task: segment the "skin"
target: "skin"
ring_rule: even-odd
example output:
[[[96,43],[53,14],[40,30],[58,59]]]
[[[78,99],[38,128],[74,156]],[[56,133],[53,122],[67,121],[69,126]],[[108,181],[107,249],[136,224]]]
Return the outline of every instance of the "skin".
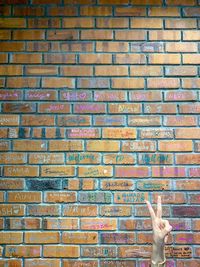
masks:
[[[153,238],[152,257],[152,262],[151,267],[164,266],[166,265],[164,264],[158,264],[164,261],[165,261],[165,257],[164,248],[168,238],[168,236],[172,229],[172,226],[170,225],[168,220],[162,219],[162,209],[161,198],[159,195],[157,202],[157,212],[154,211],[149,201],[146,200],[146,203],[151,216],[153,232]]]

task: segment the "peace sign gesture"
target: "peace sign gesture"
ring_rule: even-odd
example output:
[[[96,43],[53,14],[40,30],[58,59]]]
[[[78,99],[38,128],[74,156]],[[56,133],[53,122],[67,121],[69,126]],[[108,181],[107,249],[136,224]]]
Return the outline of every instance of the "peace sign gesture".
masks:
[[[149,201],[146,200],[146,203],[150,213],[152,221],[153,235],[153,240],[155,244],[162,244],[164,245],[167,241],[168,235],[172,229],[172,227],[167,220],[162,219],[162,209],[161,198],[162,197],[158,196],[157,205],[157,212],[155,213]]]

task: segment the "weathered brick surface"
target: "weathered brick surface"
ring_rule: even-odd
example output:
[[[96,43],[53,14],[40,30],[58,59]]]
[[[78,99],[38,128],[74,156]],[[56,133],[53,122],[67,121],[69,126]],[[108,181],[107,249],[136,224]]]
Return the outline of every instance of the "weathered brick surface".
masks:
[[[199,1],[194,0],[22,0],[0,0],[0,178],[0,244],[0,267],[115,267],[148,267],[151,252],[152,230],[151,221],[144,200],[149,199],[155,206],[158,195],[162,197],[164,217],[170,220],[173,228],[165,254],[170,258],[166,267],[199,267],[200,253],[199,245],[200,215],[200,153],[200,117],[199,40],[200,14]]]

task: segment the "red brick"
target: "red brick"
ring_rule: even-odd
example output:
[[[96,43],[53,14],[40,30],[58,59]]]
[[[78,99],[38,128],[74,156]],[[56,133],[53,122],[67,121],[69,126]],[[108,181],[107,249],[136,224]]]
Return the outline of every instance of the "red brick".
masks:
[[[128,52],[129,50],[128,43],[126,42],[111,42],[113,41],[107,42],[97,41],[96,44],[96,51],[99,52]]]
[[[63,245],[59,246],[55,245],[45,245],[44,248],[44,257],[47,258],[51,257],[60,258],[78,258],[80,255],[79,247],[70,245],[72,246]]]
[[[98,233],[96,232],[64,232],[62,235],[62,242],[65,244],[97,244],[98,242]]]
[[[188,190],[186,191],[190,190],[193,191],[191,190],[195,190],[199,191],[200,189],[200,181],[196,180],[188,179],[190,180],[183,179],[185,180],[182,180],[176,181],[176,190]]]
[[[40,229],[41,227],[41,219],[37,218],[9,218],[8,221],[9,226],[8,228],[12,230],[17,229],[17,230],[22,229],[32,229],[30,230],[36,229]]]
[[[26,66],[25,71],[26,75],[35,75],[39,76],[38,75],[42,76],[46,75],[44,76],[51,75],[56,75],[58,74],[58,70],[57,67],[53,66],[43,66],[39,65],[41,66]]]
[[[0,54],[0,63],[8,63],[8,58],[7,54]]]
[[[179,141],[172,140],[170,141],[159,141],[158,143],[158,147],[159,151],[172,151],[170,152],[176,151],[174,152],[179,151],[177,152],[186,151],[191,152],[193,149],[193,145],[192,141],[187,140],[183,140]]]
[[[115,16],[122,16],[126,17],[129,16],[134,17],[141,16],[145,16],[146,12],[146,9],[142,7],[138,8],[139,7],[115,7]]]
[[[96,19],[97,27],[98,28],[128,28],[128,18],[106,18],[102,17],[104,18],[98,18]]]
[[[41,266],[46,267],[50,266],[59,267],[60,265],[60,260],[58,259],[25,259],[25,266],[28,267]]]
[[[69,205],[68,203],[68,205],[64,207],[63,214],[64,216],[73,217],[85,217],[85,216],[89,217],[93,217],[97,216],[97,206],[95,205]]]
[[[65,16],[76,16],[77,14],[77,8],[73,6],[70,7],[70,8],[66,6],[67,7],[63,6],[61,7],[57,6],[51,7],[49,5],[47,12],[49,16],[51,16],[55,17],[56,16],[60,17]]]
[[[165,96],[165,100],[168,101],[192,101],[197,100],[197,94],[196,96],[195,92],[183,91],[174,91],[172,92],[166,92]]]
[[[0,30],[0,40],[10,40],[11,38],[11,31],[9,30]]]
[[[200,11],[199,7],[195,7],[191,8],[193,7],[185,8],[187,7],[183,8],[183,13],[185,17],[199,17]],[[193,0],[193,4],[194,2],[194,0]]]
[[[155,17],[159,16],[160,18],[160,16],[165,17],[165,16],[174,17],[178,16],[178,17],[180,16],[180,12],[178,8],[176,7],[151,7],[149,11],[149,15],[151,16],[155,16]]]
[[[163,166],[158,167],[154,166],[156,167],[152,167],[152,176],[155,177],[170,177],[174,178],[179,177],[185,177],[186,175],[186,171],[185,167],[181,167],[177,166],[177,167],[166,166],[162,167]]]
[[[33,41],[29,41],[31,42],[27,42],[27,51],[36,52],[48,52],[50,48],[51,46],[53,50],[53,46],[54,48],[53,44],[46,42],[41,42]]]
[[[164,125],[167,126],[197,126],[197,118],[193,116],[179,116],[175,115],[177,116],[166,116],[165,118]]]
[[[8,192],[8,202],[14,202],[18,203],[22,202],[20,203],[27,202],[38,202],[38,203],[42,201],[42,197],[41,192],[23,192],[17,191],[19,192]]]
[[[74,230],[78,229],[78,219],[72,218],[46,218],[44,221],[44,229],[61,230]]]
[[[183,88],[190,88],[188,89],[194,88],[194,89],[199,87],[200,85],[200,79],[198,78],[183,78],[182,80]]]
[[[29,217],[30,216],[59,216],[60,214],[60,209],[59,205],[55,204],[49,205],[43,204],[39,205],[35,204],[36,205],[32,204],[27,207]]]
[[[27,126],[41,126],[39,125],[48,126],[54,126],[55,124],[55,118],[53,116],[47,115],[23,115],[22,120],[22,125]]]
[[[53,104],[55,103],[48,104],[50,103],[44,103],[38,104],[38,113],[52,113],[50,114],[57,113],[70,113],[70,105],[62,102],[56,102],[58,103]]]
[[[41,257],[41,246],[26,246],[22,245],[24,246],[6,246],[5,255],[7,257],[11,257],[16,258],[14,257],[21,258],[30,258]]]
[[[43,40],[44,38],[44,31],[42,30],[14,30],[13,33],[13,40]]]
[[[124,103],[122,104],[108,104],[109,109],[109,113],[120,113],[124,114],[129,113],[127,114],[140,113],[141,111],[141,104]]]
[[[100,54],[80,54],[79,57],[79,63],[84,64],[111,64],[112,62],[112,55],[110,54],[102,54],[98,53]]]
[[[0,21],[0,27],[3,28],[25,28],[26,24],[26,22],[24,18],[1,18]]]
[[[0,116],[0,122],[1,126],[18,126],[19,124],[19,116],[17,115],[11,115],[3,114],[1,115]]]
[[[179,31],[165,30],[152,30],[151,32],[150,30],[150,34],[149,37],[150,41],[158,41],[156,40],[165,41],[177,41],[181,40],[181,35]]]
[[[45,202],[53,202],[57,203],[62,202],[60,203],[65,202],[76,202],[77,199],[76,194],[75,192],[66,192],[62,191],[64,192],[59,191],[59,193],[55,192],[51,191],[53,192],[46,192],[45,195]]]
[[[146,104],[144,105],[145,113],[155,114],[162,113],[160,114],[167,113],[165,114],[169,113],[174,114],[172,113],[176,114],[177,113],[176,110],[177,109],[176,104],[169,103],[167,103],[162,104]]]
[[[65,260],[64,258],[63,263],[63,267],[71,267],[75,266],[80,267],[98,267],[98,261],[94,260],[81,260],[83,261],[79,260]],[[79,0],[78,2],[80,2]]]
[[[133,257],[134,254],[134,257],[138,257],[137,258],[142,256],[143,257],[149,258],[151,254],[151,250],[149,245],[148,247],[146,246],[136,246],[131,245],[127,246],[120,246],[118,251],[120,259],[121,258],[128,258]]]
[[[120,177],[118,178],[125,177],[129,178],[132,177],[138,177],[136,178],[148,177],[149,175],[149,171],[148,167],[138,167],[126,166],[120,167],[122,166],[116,166],[115,170],[116,172],[116,177]]]
[[[13,77],[15,78],[11,77],[13,78],[7,78],[7,86],[11,88],[34,88],[39,86],[39,79],[37,78],[27,77],[23,78],[25,77]]]
[[[22,179],[14,178],[16,179],[12,179],[8,178],[10,179],[1,179],[0,182],[0,189],[6,190],[19,189],[24,189],[24,180]]]
[[[197,74],[197,68],[195,67],[190,67],[192,66],[187,67],[185,66],[181,67],[177,66],[179,67],[175,66],[177,67],[165,67],[165,75],[168,76],[196,76]]]
[[[115,55],[114,56],[114,62],[117,64],[142,64],[146,63],[146,59],[145,55],[139,54],[117,54]],[[141,66],[140,68],[142,68]],[[139,69],[139,66],[138,67]]]
[[[29,177],[34,177],[39,175],[39,171],[38,166],[16,166],[12,165],[14,166],[4,166],[4,175],[7,176],[12,176],[10,177],[15,176],[20,177],[20,176],[24,177],[22,176]]]
[[[197,115],[200,111],[200,107],[199,103],[194,103],[190,104],[184,104],[180,105],[180,113],[185,113],[183,114],[187,113],[191,113],[193,114],[197,113]]]
[[[172,192],[162,192],[161,196],[162,198],[162,203],[165,204],[171,204],[176,203],[185,204],[187,201],[184,193],[182,192],[170,193]],[[153,192],[153,203],[157,203],[158,196],[160,195],[160,191],[159,193],[155,192],[154,194]],[[175,229],[173,228],[173,230],[177,230]],[[180,230],[182,229],[177,229]],[[187,226],[188,228],[188,225]]]
[[[160,190],[164,191],[165,190],[170,190],[171,188],[170,182],[169,181],[165,181],[149,180],[151,181],[146,180],[145,182],[141,181],[137,182],[137,189],[142,190],[152,191],[156,190],[156,191]]]
[[[73,40],[77,40],[78,38],[78,32],[75,30],[48,30],[47,35],[47,40],[64,40],[68,39]]]
[[[131,0],[130,2],[131,4],[140,5],[162,5],[162,0]]]
[[[161,76],[163,73],[163,71],[161,67],[159,66],[131,66],[130,69],[130,75],[133,76]]]
[[[84,230],[99,230],[103,231],[112,230],[116,230],[117,228],[117,220],[112,218],[113,219],[107,218],[81,218],[80,220],[81,225],[81,229]]]
[[[192,164],[199,165],[200,163],[200,155],[198,154],[177,154],[176,157],[176,163],[178,164],[182,164],[184,165],[188,164]]]
[[[4,244],[17,244],[22,243],[23,237],[23,233],[21,232],[2,232],[0,233],[1,243]]]
[[[111,16],[112,14],[112,8],[107,6],[100,6],[96,7],[90,6],[84,6],[86,7],[81,7],[80,10],[80,15],[83,16]]]
[[[113,173],[113,167],[111,166],[102,166],[98,165],[100,166],[91,166],[93,167],[87,166],[88,167],[83,166],[79,166],[78,169],[78,176],[81,177],[112,177]]]
[[[191,5],[192,5],[192,6],[196,4],[196,1],[194,0],[174,0],[176,1],[172,0],[167,0],[166,4],[169,5],[181,5],[179,6],[183,5],[187,5],[185,6]]]
[[[60,241],[60,239],[59,232],[37,232],[33,231],[35,232],[26,232],[25,235],[25,243],[29,244],[33,243],[38,244],[55,243],[59,243]]]
[[[142,78],[112,78],[112,88],[121,89],[141,89],[139,88],[143,89],[144,87],[144,79]]]
[[[94,18],[83,18],[77,17],[75,18],[63,18],[62,22],[63,24],[63,28],[90,28],[94,27]]]
[[[96,29],[98,30],[82,30],[81,33],[81,40],[92,40],[90,39],[95,40],[112,40],[113,38],[113,34],[112,30],[102,30]]]
[[[155,18],[154,19],[150,18],[132,18],[131,21],[131,28],[151,28],[149,29],[157,28],[161,28],[161,30],[163,26],[163,22],[162,19],[158,18],[159,19]]]
[[[19,54],[13,53],[12,55],[11,62],[14,63],[27,63],[31,64],[36,63],[42,63],[42,55],[40,54],[34,54],[30,53],[26,54]]]
[[[53,141],[55,140],[50,140],[49,145],[49,151],[73,151],[71,152],[78,151],[82,151],[83,149],[83,145],[82,141],[75,141],[71,140],[73,141],[63,140],[59,140]]]
[[[14,8],[13,12],[14,16],[23,16],[21,17],[30,16],[43,16],[44,14],[44,9],[43,7],[23,6],[19,6],[21,7],[14,6]]]
[[[65,87],[70,88],[74,88],[74,79],[70,78],[63,78],[61,77],[57,78],[53,78],[55,77],[51,78],[50,77],[48,78],[43,78],[42,81],[42,87],[51,88],[64,88],[62,87],[67,88]]]
[[[179,29],[196,28],[196,21],[193,19],[169,19],[165,20],[165,27],[168,29]]]
[[[0,65],[0,76],[6,76],[4,75],[8,76],[6,75],[10,76],[21,75],[23,74],[22,67],[23,66],[13,65],[8,66],[2,65]]]
[[[28,19],[28,28],[60,28],[60,22],[59,18],[34,18],[32,19]]]
[[[107,139],[111,138],[112,139],[136,139],[136,131],[135,129],[127,128],[106,128],[104,129],[103,129],[102,133],[102,137]]]
[[[0,8],[0,15],[4,17],[7,16],[11,15],[11,6],[5,5],[1,5]]]
[[[139,40],[139,41],[147,39],[146,38],[146,31],[142,30],[138,31],[140,30],[125,30],[127,31],[121,30],[117,30],[119,31],[115,31],[115,39],[118,40],[125,40],[129,41],[127,40],[134,41]]]

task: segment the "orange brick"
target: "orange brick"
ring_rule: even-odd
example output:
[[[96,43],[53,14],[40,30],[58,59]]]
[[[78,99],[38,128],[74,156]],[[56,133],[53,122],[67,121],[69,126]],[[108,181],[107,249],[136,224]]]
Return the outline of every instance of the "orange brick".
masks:
[[[45,141],[35,140],[14,140],[13,143],[13,149],[16,151],[46,151],[46,143]]]
[[[4,192],[0,192],[0,202],[4,202]]]
[[[29,41],[31,42],[27,42],[27,51],[36,52],[47,52],[49,51],[50,43],[46,42],[41,42],[33,41]],[[56,49],[57,48],[53,48],[57,45],[55,44],[53,45],[52,43],[52,48]]]
[[[83,104],[75,104],[74,107],[74,113],[106,113],[106,105],[102,103],[86,103],[86,102]]]
[[[70,88],[74,88],[74,79],[68,78],[61,78],[63,77],[56,78],[52,77],[54,78],[43,78],[42,81],[42,87],[47,88],[64,88],[62,87],[66,88],[66,87]]]
[[[1,244],[17,244],[22,243],[23,239],[23,233],[21,232],[1,232],[0,235],[1,240]]]
[[[53,116],[47,115],[30,115],[32,116],[27,115],[23,115],[22,120],[22,125],[27,126],[41,126],[39,125],[48,126],[54,126],[55,124],[55,118]]]
[[[19,51],[23,51],[24,49],[24,43],[20,42],[1,42],[0,51],[3,52],[8,52]]]
[[[77,16],[77,8],[73,6],[72,6],[69,8],[68,6],[64,6],[60,7],[58,6],[50,7],[49,5],[47,12],[49,16],[54,16],[52,17],[59,16],[57,17],[62,16]]]
[[[196,76],[197,74],[197,68],[195,67],[188,66],[190,67],[185,66],[181,67],[177,66],[175,67],[165,67],[165,75],[168,76]]]
[[[178,139],[199,139],[200,133],[200,129],[198,128],[182,128],[180,129],[176,129],[175,132],[175,137]],[[185,142],[187,141],[182,141]]]
[[[187,91],[174,91],[172,92],[166,92],[165,96],[165,100],[168,101],[192,101],[197,100],[197,95],[192,91],[193,92]]]
[[[171,154],[167,154],[155,153],[153,154],[140,154],[139,157],[138,162],[139,164],[148,165],[158,165],[173,164],[173,155]]]
[[[8,62],[8,58],[7,54],[0,54],[0,63],[7,63]]]
[[[99,129],[88,129],[72,128],[74,129],[69,129],[67,132],[67,136],[70,138],[88,138],[86,139],[94,138],[98,138],[100,137],[100,133]]]
[[[103,231],[110,230],[116,230],[117,228],[117,220],[112,218],[113,219],[107,218],[81,218],[81,229],[84,230],[99,230]]]
[[[184,151],[191,151],[193,150],[193,146],[192,141],[180,140],[182,141],[176,141],[170,140],[172,141],[159,141],[159,151],[181,151],[179,152]]]
[[[80,54],[79,57],[79,63],[84,64],[111,64],[112,62],[112,55],[110,54],[102,54],[98,53],[100,54]]]
[[[132,181],[128,180],[104,180],[102,181],[101,182],[101,188],[104,190],[133,190],[135,186],[134,185]],[[123,213],[122,210],[121,213]],[[105,206],[104,208],[106,208]],[[108,216],[107,214],[106,216]],[[124,214],[123,216],[125,216]]]
[[[46,218],[44,221],[44,227],[45,229],[62,230],[74,230],[78,229],[78,219],[72,218]]]
[[[40,229],[41,227],[41,219],[35,218],[10,218],[8,219],[9,229],[18,229],[16,230],[23,229],[32,229],[30,230],[36,229]]]
[[[1,75],[6,76],[4,75],[8,76],[7,75],[11,76],[18,75],[22,75],[23,71],[22,73],[22,66],[19,66],[15,65],[16,66],[10,65],[10,66],[0,65],[0,76],[3,76]]]
[[[166,126],[196,126],[197,124],[197,118],[193,116],[166,116],[164,124]],[[177,129],[176,132],[175,136],[177,137]],[[184,129],[184,134],[185,132],[187,133]],[[185,136],[184,138],[186,138]]]
[[[68,55],[70,54],[67,55],[59,53],[53,53],[49,54],[44,54],[44,63],[53,64],[58,63],[62,64],[61,63],[69,64],[70,63],[74,63],[76,62],[75,57],[76,56],[72,54]]]
[[[131,4],[140,5],[162,5],[162,0],[131,0],[130,2]]]
[[[183,63],[186,64],[200,64],[200,55],[196,54],[192,55],[194,54],[184,54],[183,57]]]
[[[123,104],[108,104],[109,109],[109,113],[120,113],[124,114],[129,113],[127,114],[140,113],[141,111],[141,104],[125,103]]]
[[[1,115],[0,116],[0,122],[1,126],[18,126],[19,124],[19,116],[17,115],[11,115],[3,114]]]
[[[43,16],[44,14],[44,8],[40,7],[31,7],[27,6],[23,7],[22,6],[18,7],[19,6],[14,6],[14,12],[13,10],[14,16],[21,16],[25,17],[26,16]]]
[[[53,192],[46,192],[45,195],[45,202],[76,202],[76,193],[74,192],[66,192],[62,191],[64,192],[59,191],[59,193],[55,192],[51,191]]]
[[[181,192],[181,193],[162,192],[162,196],[161,194],[162,200],[163,205],[164,204],[181,203],[181,204],[186,203],[186,199],[184,193]],[[155,192],[154,194],[153,192],[153,203],[157,203],[158,195],[159,197],[160,193]],[[175,230],[177,229],[176,227],[178,226],[172,228]],[[184,227],[184,223],[179,223],[182,224],[183,224]],[[173,223],[172,226],[175,226]],[[171,225],[171,221],[170,219],[170,223]],[[181,225],[179,226],[178,224],[179,228]],[[179,220],[180,222],[180,217]]]
[[[94,18],[83,18],[77,17],[75,18],[63,18],[62,22],[63,24],[63,28],[90,28],[94,27]]]
[[[158,18],[159,19],[155,18],[154,19],[150,18],[132,18],[131,21],[131,28],[151,28],[149,29],[157,28],[161,28],[162,30],[163,26],[163,22],[162,19]]]
[[[140,8],[136,7],[131,7],[131,6],[129,7],[115,7],[115,16],[122,16],[126,17],[129,16],[134,17],[141,16],[145,16],[146,12],[145,8],[141,7]]]
[[[111,42],[105,42],[97,41],[96,44],[96,51],[99,52],[128,52],[129,50],[128,43],[126,42],[115,42],[109,41]]]
[[[42,204],[41,205],[35,204],[32,204],[28,205],[28,209],[27,207],[28,212],[27,212],[29,216],[56,216],[60,215],[60,209],[59,205],[54,204],[50,205]]]
[[[0,30],[0,40],[7,40],[11,39],[11,31],[9,30]]]
[[[113,38],[113,31],[111,30],[102,30],[96,29],[98,30],[82,30],[81,33],[81,40],[91,40],[89,39],[96,40],[112,40]]]
[[[94,232],[64,232],[62,235],[62,242],[66,244],[97,244],[98,242],[98,233]]]
[[[80,254],[79,246],[74,246],[70,245],[70,246],[65,245],[59,246],[51,245],[45,245],[44,248],[44,257],[48,257],[63,258],[77,258],[81,255]]]
[[[44,31],[42,30],[14,30],[13,33],[13,40],[43,40],[44,38]]]
[[[190,30],[186,31],[187,30],[183,31],[183,40],[186,41],[198,41],[200,38],[200,32],[197,30]]]
[[[28,191],[30,192],[8,192],[8,202],[14,202],[18,203],[23,202],[21,203],[26,202],[40,202],[42,201],[42,197],[41,192],[32,192]]]
[[[34,177],[39,175],[39,170],[37,166],[5,166],[4,169],[4,175],[7,176],[15,176],[20,177],[20,176],[24,177],[22,176],[29,177]]]
[[[71,267],[75,266],[80,267],[98,267],[98,261],[94,260],[63,260],[63,267]],[[78,2],[80,2],[79,0]]]
[[[185,177],[186,175],[186,171],[184,167],[177,167],[165,166],[163,167],[152,167],[152,176],[155,177]]]
[[[44,232],[39,232],[33,231],[35,232],[25,232],[25,243],[29,244],[33,243],[38,244],[55,243],[59,243],[60,241],[60,239],[59,232],[52,232],[48,231]]]
[[[67,76],[91,76],[92,74],[92,67],[88,66],[63,66],[62,68],[61,66],[61,71],[62,75]]]
[[[10,142],[6,141],[0,141],[0,151],[8,151],[10,148]]]
[[[83,145],[82,141],[75,141],[59,140],[53,141],[55,140],[51,140],[49,143],[49,150],[52,151],[70,151],[74,152],[75,151],[79,151],[83,150]]]
[[[51,266],[51,265],[55,267],[59,267],[60,265],[60,260],[58,259],[39,259],[33,258],[35,259],[25,259],[25,265],[26,267],[41,266],[46,267]]]
[[[2,17],[7,16],[11,15],[11,6],[7,5],[1,5],[0,7],[0,12],[1,16],[4,16]],[[1,4],[3,3],[1,0]]]
[[[96,66],[95,69],[95,75],[98,76],[127,76],[128,74],[128,67],[126,66]]]
[[[128,18],[98,18],[96,19],[97,27],[98,28],[128,28]]]
[[[142,78],[112,78],[112,88],[121,89],[138,89],[142,88],[143,90],[144,86],[144,79]]]
[[[194,88],[198,88],[200,85],[200,79],[198,78],[183,78],[182,80],[183,88],[190,88],[188,89]],[[196,105],[195,102],[194,105]]]
[[[183,13],[185,17],[196,17],[197,16],[198,18],[199,14],[199,7],[186,7],[183,9]]]
[[[111,166],[95,166],[89,167],[91,166],[84,167],[86,166],[79,166],[78,171],[78,176],[81,177],[112,177],[113,173],[113,167]]]
[[[117,141],[110,141],[112,140],[107,141],[99,140],[95,141],[91,140],[93,141],[88,141],[87,144],[87,151],[111,151],[109,152],[114,151],[112,152],[116,151],[119,151],[119,142]]]
[[[87,153],[83,152],[85,153],[70,153],[66,154],[66,160],[67,164],[95,164],[100,163],[100,156],[102,156],[98,153]]]
[[[25,214],[25,205],[21,204],[1,204],[0,207],[0,216],[4,217],[5,216],[13,217],[14,216],[24,216]],[[5,234],[6,235],[7,231]],[[11,235],[12,237],[12,232]],[[15,234],[14,232],[13,234]],[[6,241],[5,243],[7,243]],[[2,238],[1,239],[2,241]]]
[[[140,192],[135,193],[125,192],[115,192],[114,195],[114,203],[130,204],[131,203],[144,203],[144,200],[147,199],[148,199],[148,194],[147,192],[143,193],[145,192],[140,193]]]
[[[24,189],[24,181],[23,179],[19,179],[15,178],[16,179],[12,179],[8,178],[10,179],[1,179],[0,182],[0,189],[10,190],[15,189]]]
[[[120,177],[118,178],[124,177],[128,177],[126,178],[133,177],[141,178],[144,177],[148,177],[149,175],[149,171],[148,167],[140,167],[124,166],[116,166],[115,170],[116,172],[116,177]]]
[[[196,28],[196,21],[193,19],[169,19],[165,20],[165,27],[168,29],[179,29]]]
[[[154,89],[163,88],[179,88],[180,84],[180,83],[179,79],[175,78],[149,78],[147,82],[148,86],[148,88],[156,88]]]
[[[104,128],[102,133],[102,137],[104,138],[119,139],[136,139],[136,130],[131,128]]]
[[[200,155],[198,154],[177,154],[176,157],[176,163],[179,164],[184,164],[182,165],[191,164],[196,164],[194,165],[198,164],[199,166],[200,162]]]
[[[153,16],[157,17],[157,16],[161,17],[159,16],[166,17],[164,16],[177,17],[175,16],[179,17],[180,16],[180,12],[178,8],[176,7],[151,7],[149,11],[149,16]]]
[[[150,41],[158,41],[156,40],[165,41],[177,41],[181,39],[181,36],[179,31],[165,30],[152,30],[151,32],[150,30],[149,37]]]
[[[155,152],[156,150],[156,145],[154,141],[126,141],[122,142],[122,151],[131,152],[131,151],[140,152],[146,152],[144,151]]]
[[[26,75],[46,75],[44,76],[49,75],[57,75],[58,73],[58,68],[54,66],[43,66],[39,65],[41,66],[26,66],[25,71]]]
[[[136,91],[130,92],[129,96],[130,100],[135,102],[136,101],[161,101],[162,99],[162,97],[161,92],[157,91],[152,91],[148,90],[150,91]]]
[[[149,55],[149,63],[154,64],[180,64],[180,59],[181,61],[180,55],[176,54],[151,54],[153,55]]]
[[[88,6],[84,7],[81,7],[80,10],[80,15],[83,16],[111,16],[112,14],[112,8],[107,6],[102,6],[96,7],[90,6],[86,7]]]
[[[48,30],[47,35],[47,40],[67,40],[65,39],[73,40],[77,40],[78,38],[78,31],[74,30]]]
[[[60,22],[59,18],[34,18],[32,19],[28,19],[28,28],[59,28],[60,26]]]
[[[133,115],[135,116],[129,116],[128,119],[128,125],[131,126],[160,126],[161,124],[161,120],[160,116],[137,116]]]
[[[11,62],[14,63],[30,63],[28,64],[35,63],[42,63],[42,55],[40,54],[34,54],[30,53],[26,54],[19,54],[13,53],[12,56]]]
[[[118,40],[128,40],[132,41],[139,40],[145,40],[146,38],[146,31],[140,30],[141,31],[137,30],[125,30],[127,31],[121,30],[117,30],[119,31],[115,31],[115,39]]]
[[[62,153],[30,153],[29,156],[29,163],[32,164],[63,164],[64,162],[64,154]]]
[[[167,0],[166,4],[169,5],[184,5],[189,6],[187,5],[191,6],[189,5],[195,5],[196,4],[195,0],[174,0],[176,1],[172,0]]]
[[[166,52],[197,52],[198,48],[196,43],[186,42],[181,43],[175,42],[169,42],[171,43],[166,43]],[[183,58],[187,57],[188,56],[183,54]],[[196,55],[198,59],[198,55],[196,53]],[[193,56],[191,53],[190,56]]]
[[[73,217],[83,217],[87,216],[88,217],[92,217],[97,216],[97,206],[95,205],[68,205],[64,207],[63,214],[64,216]]]
[[[157,190],[155,191],[160,190],[170,190],[171,186],[169,182],[170,181],[160,181],[158,182],[157,180],[153,180],[149,181],[147,180],[144,182],[141,181],[137,182],[137,189],[142,190],[148,190],[152,191]]]
[[[70,105],[62,102],[59,102],[55,103],[44,103],[38,104],[38,113],[52,113],[50,114],[57,113],[70,113]]]
[[[41,255],[41,247],[39,246],[26,246],[22,245],[24,246],[6,246],[5,256],[7,257],[11,257],[15,258],[15,257],[19,258],[40,257]]]
[[[200,188],[200,181],[196,180],[188,179],[190,180],[183,179],[185,180],[181,180],[174,182],[176,183],[175,187],[176,185],[176,190],[198,190],[199,192]]]
[[[166,139],[170,138],[173,138],[173,130],[170,129],[166,129],[162,128],[160,129],[143,129],[140,131],[140,135],[141,139],[153,139],[168,138]]]
[[[131,66],[130,69],[130,75],[133,76],[162,76],[163,72],[162,67],[158,66]]]
[[[75,170],[73,166],[61,166],[63,165],[58,166],[44,165],[46,166],[41,166],[41,176],[44,177],[67,177],[74,176],[75,174]]]
[[[26,22],[24,18],[1,18],[0,21],[0,27],[3,28],[25,28]]]
[[[39,86],[39,80],[38,78],[26,77],[25,78],[21,77],[15,77],[13,78],[7,78],[7,86],[11,88],[34,88]]]
[[[117,64],[142,64],[146,63],[146,56],[141,54],[118,54],[114,55],[114,62]]]

